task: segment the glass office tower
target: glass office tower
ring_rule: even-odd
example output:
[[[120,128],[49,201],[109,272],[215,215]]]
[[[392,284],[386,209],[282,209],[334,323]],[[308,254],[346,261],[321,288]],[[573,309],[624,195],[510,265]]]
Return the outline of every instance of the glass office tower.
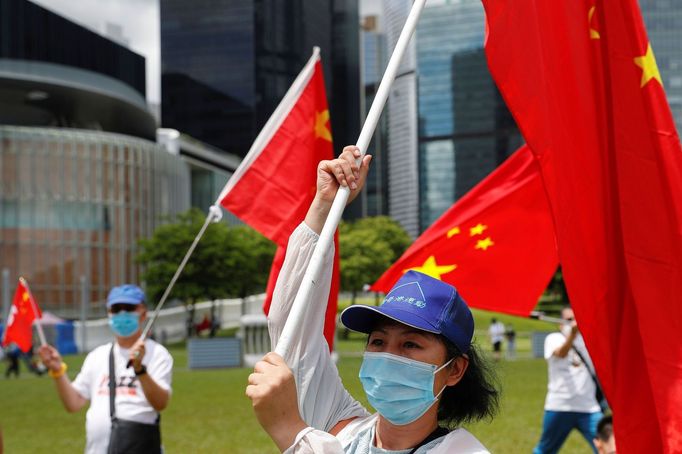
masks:
[[[457,200],[500,164],[524,142],[489,73],[483,48],[484,30],[484,10],[479,0],[464,0],[459,2],[432,2],[427,4],[419,23],[416,36],[417,50],[419,124],[419,158],[420,230],[424,230]]]
[[[349,117],[358,121],[359,103],[358,75],[357,71],[358,45],[357,0],[274,1],[270,0],[161,0],[162,94],[162,123],[164,127],[175,128],[222,150],[241,156],[245,155],[253,140],[272,113],[296,76],[310,57],[314,46],[320,46],[332,121],[332,130],[337,148],[348,142],[348,136],[359,134],[356,126],[348,128]],[[336,32],[339,36],[332,42]]]

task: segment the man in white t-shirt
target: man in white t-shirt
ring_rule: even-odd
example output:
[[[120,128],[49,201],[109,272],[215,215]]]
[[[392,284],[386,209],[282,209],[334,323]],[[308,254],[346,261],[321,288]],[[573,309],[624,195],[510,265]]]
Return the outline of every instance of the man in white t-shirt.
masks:
[[[493,358],[497,361],[501,359],[501,349],[503,338],[504,338],[505,328],[504,324],[496,319],[497,318],[492,318],[490,327],[489,327],[488,331],[493,349]]]
[[[83,408],[89,400],[90,406],[86,415],[86,454],[103,454],[108,452],[112,425],[109,376],[110,360],[113,354],[115,397],[114,403],[115,415],[123,429],[119,438],[113,440],[115,446],[142,438],[143,447],[138,444],[139,452],[160,453],[159,412],[166,408],[171,392],[172,357],[163,346],[150,339],[142,341],[140,337],[147,312],[144,294],[138,286],[124,285],[112,289],[107,298],[109,324],[115,336],[115,341],[98,347],[88,354],[77,377],[72,383],[65,372],[67,368],[57,350],[47,345],[40,348],[39,353],[43,362],[48,368],[48,373],[54,380],[60,398],[67,412],[75,412]],[[134,453],[136,449],[130,446],[118,448],[122,452]],[[150,439],[154,439],[153,446],[148,445]],[[133,362],[131,367],[126,367],[129,360]],[[144,434],[136,437],[132,432]],[[150,430],[155,435],[149,437]]]
[[[534,454],[557,453],[572,429],[578,429],[596,454],[596,449],[593,442],[595,437],[597,424],[603,415],[596,397],[596,383],[592,377],[593,365],[575,321],[573,311],[570,307],[565,307],[561,314],[565,323],[560,326],[560,332],[550,334],[545,340],[544,355],[548,363],[548,390],[544,407],[543,430],[540,440],[534,450]]]

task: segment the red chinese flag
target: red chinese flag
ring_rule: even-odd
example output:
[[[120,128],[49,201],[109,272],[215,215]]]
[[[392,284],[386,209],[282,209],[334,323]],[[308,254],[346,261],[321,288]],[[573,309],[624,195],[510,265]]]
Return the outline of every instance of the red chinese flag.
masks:
[[[31,293],[24,279],[20,279],[15,293],[2,343],[2,346],[6,346],[13,342],[18,346],[21,351],[27,352],[31,349],[32,343],[32,325],[35,319],[42,317],[42,314]]]
[[[319,48],[315,48],[313,55],[296,79],[254,142],[248,154],[228,182],[219,198],[221,205],[278,245],[278,252],[274,260],[268,285],[268,293],[264,309],[267,314],[279,270],[282,265],[289,236],[298,225],[303,221],[316,192],[316,171],[319,161],[333,158],[333,148],[322,68],[319,55]],[[331,348],[333,341],[339,283],[337,252],[325,323],[325,336]]]
[[[388,292],[394,283],[409,269],[419,271],[454,285],[470,306],[527,317],[537,304],[538,299],[558,265],[558,260],[552,221],[538,166],[530,150],[524,146],[513,154],[499,167],[457,202],[420,236],[398,261],[389,268],[371,288],[375,291]]]
[[[484,0],[488,30],[486,46],[490,69],[529,146],[539,159],[555,224],[560,261],[571,302],[605,392],[613,411],[619,453],[682,452],[682,215],[682,149],[666,99],[661,78],[636,0],[600,1],[591,0],[565,1]]]

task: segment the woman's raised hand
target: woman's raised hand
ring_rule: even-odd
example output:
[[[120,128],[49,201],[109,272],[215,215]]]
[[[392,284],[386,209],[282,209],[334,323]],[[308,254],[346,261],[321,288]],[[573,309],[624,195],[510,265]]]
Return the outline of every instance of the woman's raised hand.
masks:
[[[359,148],[355,146],[346,146],[341,154],[337,159],[321,161],[318,165],[317,172],[317,198],[321,201],[332,203],[339,186],[346,186],[351,190],[348,202],[349,203],[357,196],[363,187],[368,173],[371,156],[369,155],[364,156],[359,166],[356,162],[361,155]]]

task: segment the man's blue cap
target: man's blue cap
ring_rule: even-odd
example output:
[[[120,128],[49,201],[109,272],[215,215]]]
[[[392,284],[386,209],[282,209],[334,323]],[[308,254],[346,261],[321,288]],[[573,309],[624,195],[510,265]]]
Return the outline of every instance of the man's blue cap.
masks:
[[[137,305],[145,302],[145,295],[141,288],[137,286],[129,284],[113,287],[107,296],[107,308],[111,307],[114,304],[126,304]]]
[[[429,332],[442,335],[450,341],[463,353],[468,353],[474,330],[474,322],[470,309],[454,287],[430,276],[414,271],[409,271],[401,277],[388,294],[380,306],[353,305],[344,310],[341,315],[341,321],[348,329],[369,334],[374,328],[381,315],[406,325]]]

